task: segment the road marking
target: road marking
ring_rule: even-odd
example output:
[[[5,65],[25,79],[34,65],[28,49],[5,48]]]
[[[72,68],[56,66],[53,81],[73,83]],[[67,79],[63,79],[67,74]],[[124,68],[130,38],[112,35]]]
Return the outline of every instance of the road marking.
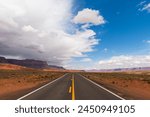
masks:
[[[26,97],[34,93],[47,86],[53,83],[67,75],[69,73],[64,74],[64,75],[60,77],[55,80],[52,81],[48,83],[43,86],[42,86],[39,88],[21,97],[16,100],[21,100]]]
[[[70,85],[69,89],[69,93],[71,93],[72,87]]]
[[[74,83],[75,85],[74,78],[74,73],[72,76],[72,100],[75,100],[75,92]]]
[[[122,100],[126,100],[125,99],[116,94],[109,90],[98,84],[89,79],[85,77],[80,74],[79,73],[80,76],[92,83],[106,91],[117,97]]]

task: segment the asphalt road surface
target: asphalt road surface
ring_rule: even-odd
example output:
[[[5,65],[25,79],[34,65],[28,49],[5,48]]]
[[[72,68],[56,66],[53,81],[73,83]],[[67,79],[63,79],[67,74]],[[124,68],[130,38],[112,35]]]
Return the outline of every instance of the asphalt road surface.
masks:
[[[119,96],[101,86],[86,78],[77,73],[71,74],[73,73],[68,73],[61,77],[33,91],[18,99],[19,100],[120,100],[124,99]]]

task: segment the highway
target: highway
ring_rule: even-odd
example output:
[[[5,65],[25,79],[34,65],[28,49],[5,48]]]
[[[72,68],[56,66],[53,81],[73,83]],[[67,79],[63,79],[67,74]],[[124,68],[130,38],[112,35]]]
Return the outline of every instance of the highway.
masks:
[[[18,100],[122,100],[123,98],[110,91],[103,87],[84,77],[77,73],[69,73],[39,88],[19,98]]]

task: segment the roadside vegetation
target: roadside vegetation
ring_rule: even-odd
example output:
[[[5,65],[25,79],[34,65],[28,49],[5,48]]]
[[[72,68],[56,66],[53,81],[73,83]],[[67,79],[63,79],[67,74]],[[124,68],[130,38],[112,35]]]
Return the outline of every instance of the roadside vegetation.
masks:
[[[29,81],[36,80],[47,80],[51,79],[52,80],[59,77],[60,76],[64,74],[63,72],[52,72],[40,70],[33,70],[35,69],[31,70],[31,69],[29,70],[23,69],[21,70],[0,70],[0,79],[15,79],[17,78],[18,80],[22,78],[27,79],[29,79]]]
[[[16,99],[25,94],[43,85],[60,77],[66,73],[62,72],[53,72],[40,70],[32,69],[22,69],[18,70],[0,70],[0,99]]]
[[[80,73],[84,76],[106,88],[120,96],[126,99],[142,99],[140,100],[146,99],[150,99],[150,76],[149,71],[147,72],[134,72],[129,71],[131,72],[121,72],[97,73],[87,73],[89,72]]]
[[[91,78],[106,79],[111,79],[115,78],[125,80],[136,80],[145,81],[150,84],[150,75],[145,73],[141,73],[139,74],[132,72],[133,73],[119,72],[105,73],[88,73],[84,72],[86,73],[81,73],[86,77]]]

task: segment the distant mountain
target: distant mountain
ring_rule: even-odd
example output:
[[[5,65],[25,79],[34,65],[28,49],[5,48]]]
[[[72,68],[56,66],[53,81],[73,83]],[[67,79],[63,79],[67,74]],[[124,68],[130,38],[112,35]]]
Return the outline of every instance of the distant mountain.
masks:
[[[65,70],[66,69],[60,66],[48,65],[48,68],[55,69]]]
[[[88,72],[113,72],[126,71],[135,71],[146,70],[150,70],[150,67],[138,67],[136,68],[124,68],[110,69],[103,69],[97,70],[98,69],[89,70],[85,70]]]
[[[8,63],[22,66],[33,68],[47,68],[48,66],[47,62],[43,61],[35,60],[25,59],[27,60],[21,60],[11,59],[7,59]]]
[[[8,63],[7,59],[4,57],[0,57],[0,63]]]
[[[61,69],[62,70],[63,69],[64,71],[64,68],[59,66],[49,65],[48,65],[46,61],[35,60],[31,59],[20,60],[14,59],[7,59],[4,57],[0,57],[0,63],[5,63],[17,65],[31,68],[43,69],[48,68],[46,69],[50,68]]]

